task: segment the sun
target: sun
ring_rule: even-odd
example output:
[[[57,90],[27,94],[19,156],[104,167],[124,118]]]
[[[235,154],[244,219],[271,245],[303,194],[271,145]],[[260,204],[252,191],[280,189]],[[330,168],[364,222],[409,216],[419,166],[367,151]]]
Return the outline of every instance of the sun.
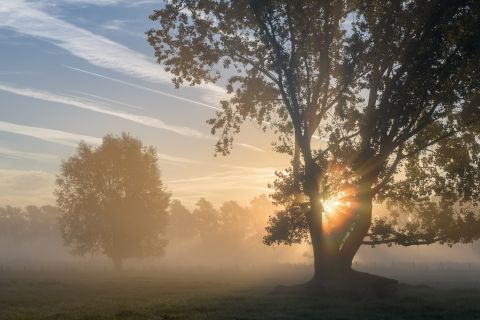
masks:
[[[344,228],[349,221],[356,206],[355,203],[354,198],[356,194],[355,188],[346,186],[340,192],[336,193],[329,198],[321,200],[322,208],[322,228],[326,235],[329,235]],[[298,205],[307,204],[309,200],[307,195],[299,192],[294,195],[295,196],[294,200]]]
[[[339,200],[335,199],[324,200],[323,203],[324,213],[328,216],[329,216],[335,213],[338,208],[341,204],[341,203]]]
[[[330,198],[322,201],[324,212],[327,216],[330,216],[334,214],[342,207],[348,204],[348,202],[344,200],[345,196],[345,192],[341,192]]]
[[[347,221],[352,209],[350,200],[346,192],[339,192],[339,193],[328,199],[322,201],[323,211],[323,217],[322,221],[323,229],[327,234],[329,234],[340,228],[342,228]]]

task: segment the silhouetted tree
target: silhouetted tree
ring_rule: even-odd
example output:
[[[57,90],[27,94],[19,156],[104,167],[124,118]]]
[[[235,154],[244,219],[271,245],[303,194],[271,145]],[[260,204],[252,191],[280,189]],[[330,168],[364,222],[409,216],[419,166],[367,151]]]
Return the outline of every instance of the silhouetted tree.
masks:
[[[251,217],[247,208],[241,206],[235,201],[231,200],[223,203],[220,209],[220,215],[221,227],[220,232],[224,244],[228,246],[230,250],[235,250],[235,247],[239,247],[253,232]]]
[[[259,237],[263,238],[265,234],[265,228],[267,224],[268,218],[276,209],[272,202],[268,198],[265,194],[260,195],[254,198],[250,201],[250,205],[248,209],[250,218],[251,218],[252,227],[254,231],[254,237]]]
[[[103,143],[97,148],[92,147],[83,142],[79,144],[77,153],[62,163],[60,175],[56,179],[56,190],[57,202],[63,213],[60,220],[61,231],[66,245],[72,247],[73,254],[102,253],[112,259],[116,269],[121,269],[124,258],[154,256],[163,254],[166,241],[161,236],[166,225],[168,207],[170,195],[165,190],[160,178],[160,173],[157,163],[157,154],[155,148],[142,146],[142,142],[125,133],[118,137],[109,134],[103,138]]]
[[[259,229],[264,231],[266,224],[266,219],[260,219],[255,220],[261,206],[257,206],[254,211],[251,207],[245,207],[232,200],[226,201],[217,209],[212,203],[202,198],[193,212],[195,229],[198,230],[202,244],[201,249],[209,255],[219,255],[223,257],[228,257],[229,262],[238,261],[238,258],[248,256],[249,248],[260,243],[261,236],[257,233]],[[263,211],[264,216],[272,211],[267,213]],[[264,220],[261,226],[256,224],[260,224]],[[263,209],[267,208],[264,205]]]
[[[59,219],[61,215],[61,211],[56,206],[47,205],[39,207],[30,205],[25,208],[25,216],[28,221],[28,235],[30,239],[34,241],[38,241],[44,238],[55,240],[60,239],[59,230]]]
[[[182,204],[179,200],[173,200],[170,205],[169,212],[169,220],[167,230],[167,235],[169,240],[189,240],[193,238],[197,235],[197,231],[196,222],[192,213],[185,207]]]
[[[232,98],[222,102],[223,111],[210,121],[212,133],[221,132],[215,151],[228,155],[235,135],[244,121],[252,119],[266,131],[271,129],[276,135],[275,150],[292,156],[292,166],[284,173],[278,173],[274,199],[286,208],[272,217],[265,242],[289,244],[309,240],[313,246],[315,274],[309,286],[315,288],[346,280],[353,287],[377,278],[354,272],[351,268],[353,258],[361,244],[393,243],[407,245],[438,242],[450,244],[475,240],[479,235],[479,215],[475,208],[480,194],[479,159],[480,79],[480,1],[364,1],[360,0],[312,1],[235,0],[225,1],[203,0],[191,1],[173,0],[149,17],[160,25],[146,33],[158,59],[173,75],[175,87],[187,82],[192,85],[217,81],[223,75],[228,76],[227,89]],[[408,216],[399,220],[396,215],[372,222],[372,204],[373,200],[386,201]]]
[[[214,245],[217,243],[218,237],[217,238],[220,228],[220,217],[218,212],[215,208],[212,203],[203,198],[201,198],[197,203],[196,207],[193,212],[195,224],[198,231],[200,237],[204,244],[209,245]]]
[[[24,208],[19,208],[10,206],[0,207],[0,250],[2,253],[2,258],[8,257],[23,258],[27,257],[39,260],[46,260],[54,254],[59,254],[62,247],[62,240],[58,224],[60,213],[59,209],[53,206],[48,205],[44,206],[35,206],[31,205]]]
[[[4,207],[0,207],[0,239],[5,242],[6,241],[14,243],[25,240],[24,236],[28,234],[29,230],[27,215],[23,209],[15,207],[8,205]]]

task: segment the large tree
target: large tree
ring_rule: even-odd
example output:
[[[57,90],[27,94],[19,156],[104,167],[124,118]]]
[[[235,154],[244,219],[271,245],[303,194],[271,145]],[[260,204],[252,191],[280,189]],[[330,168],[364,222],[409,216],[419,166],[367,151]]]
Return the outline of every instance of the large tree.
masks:
[[[285,208],[271,218],[265,243],[293,243],[308,240],[313,246],[315,274],[308,288],[326,287],[333,280],[348,279],[344,285],[369,284],[379,279],[355,272],[351,268],[352,260],[362,243],[412,245],[438,242],[451,244],[476,240],[480,233],[479,213],[476,207],[480,193],[480,63],[480,2],[442,0],[402,1],[335,0],[331,1],[219,0],[172,0],[149,17],[160,24],[146,33],[158,61],[174,75],[174,85],[215,82],[223,76],[227,76],[226,87],[231,98],[222,102],[222,111],[209,121],[213,133],[221,132],[216,151],[228,155],[235,135],[244,121],[253,121],[275,135],[274,149],[292,156],[291,167],[278,174],[274,199]],[[388,202],[392,215],[372,220],[373,201]]]
[[[65,244],[72,248],[73,253],[81,255],[103,253],[112,260],[116,269],[121,269],[123,259],[135,257],[157,256],[163,254],[166,241],[162,236],[167,220],[167,211],[170,195],[165,189],[160,178],[160,173],[157,162],[156,148],[143,146],[140,140],[134,138],[125,133],[120,136],[107,135],[103,139],[103,143],[97,147],[93,147],[83,142],[79,144],[77,153],[63,162],[56,183],[56,191],[57,203],[62,211],[60,225]]]

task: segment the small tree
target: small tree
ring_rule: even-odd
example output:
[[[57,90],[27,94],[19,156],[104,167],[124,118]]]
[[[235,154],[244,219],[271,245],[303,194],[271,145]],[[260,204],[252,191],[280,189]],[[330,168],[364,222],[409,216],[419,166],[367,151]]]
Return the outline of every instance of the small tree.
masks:
[[[60,226],[65,244],[71,247],[74,254],[82,255],[102,253],[111,258],[116,269],[120,270],[124,259],[134,257],[157,256],[163,254],[166,241],[161,236],[167,223],[167,211],[170,195],[165,190],[161,181],[157,160],[156,150],[152,147],[144,147],[140,141],[124,133],[118,137],[109,134],[103,138],[103,143],[97,148],[92,147],[83,142],[80,143],[76,154],[62,163],[61,171],[56,180],[56,192],[57,202],[62,211]]]
[[[60,239],[58,229],[58,220],[61,213],[58,207],[47,205],[39,207],[30,205],[25,208],[26,216],[28,220],[29,228],[29,232],[28,232],[30,239],[35,240],[43,239],[44,241],[47,238],[51,240],[56,240]]]
[[[170,205],[169,212],[169,224],[167,230],[168,240],[190,240],[194,238],[197,234],[197,229],[195,223],[194,217],[190,211],[178,200],[173,200]]]
[[[220,213],[220,217],[222,225],[221,231],[230,242],[239,242],[239,243],[245,239],[247,235],[252,233],[251,221],[249,213],[247,208],[241,206],[235,201],[231,200],[223,203],[219,209]]]
[[[221,227],[220,218],[219,212],[215,208],[212,203],[203,198],[201,198],[197,203],[193,213],[195,225],[198,231],[199,235],[201,239],[204,244],[210,246],[210,245],[214,246],[218,242],[217,236]]]
[[[255,197],[250,202],[249,210],[249,214],[252,220],[252,226],[254,230],[254,237],[263,238],[266,232],[265,227],[267,224],[268,218],[274,211],[275,213],[276,208],[266,195],[262,193],[262,195]]]

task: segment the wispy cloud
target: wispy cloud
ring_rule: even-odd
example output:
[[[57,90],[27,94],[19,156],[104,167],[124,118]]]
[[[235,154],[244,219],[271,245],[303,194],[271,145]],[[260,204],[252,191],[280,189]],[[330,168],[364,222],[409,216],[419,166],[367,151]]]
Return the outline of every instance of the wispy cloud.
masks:
[[[207,108],[213,109],[219,111],[223,110],[217,107],[200,102],[196,101],[186,98],[170,94],[162,91],[139,85],[133,83],[103,75],[89,71],[74,67],[68,66],[64,66],[67,68],[84,73],[109,80],[127,85],[133,87],[143,90],[174,98],[191,103],[197,104]],[[234,144],[251,150],[259,152],[266,152],[262,149],[246,143],[236,143]]]
[[[229,189],[252,189],[250,188],[260,189],[264,191],[267,190],[267,184],[275,178],[275,169],[270,167],[230,167],[229,170],[224,171],[209,175],[198,176],[184,179],[177,179],[168,181],[168,185],[178,185],[188,189],[192,188],[203,191]]]
[[[8,170],[0,169],[0,204],[4,205],[8,204],[11,205],[22,206],[33,204],[41,205],[50,203],[54,203],[53,194],[55,175],[49,172],[32,170]]]
[[[158,156],[159,161],[165,161],[174,163],[187,164],[195,164],[200,162],[198,161],[182,157],[169,155],[170,154],[161,153],[157,153],[157,158]]]
[[[110,21],[109,21],[103,25],[103,28],[111,30],[118,31],[124,30],[125,27],[128,21],[127,20],[115,19]]]
[[[79,68],[65,65],[65,67],[70,69],[76,71],[91,75],[97,77],[109,80],[115,82],[123,84],[134,88],[143,90],[172,98],[198,105],[211,109],[218,111],[221,111],[222,109],[205,103],[183,97],[165,92],[160,90],[150,88],[146,86],[141,85],[111,77]]]
[[[152,82],[171,83],[171,74],[163,70],[163,68],[144,55],[105,37],[76,26],[47,13],[37,4],[23,0],[2,0],[0,4],[0,26],[11,28],[18,32],[49,41],[55,45],[64,49],[74,56],[81,58],[96,66],[108,69]],[[226,92],[221,88],[214,85],[199,86],[216,94],[220,94]],[[102,4],[117,4],[121,1],[109,0],[103,0]],[[78,3],[82,2],[92,4],[97,1],[71,1]]]
[[[149,4],[159,3],[159,0],[36,0],[44,3],[52,5],[63,4],[84,5],[99,6],[112,6],[125,5],[129,7],[134,7]]]
[[[0,121],[0,131],[16,134],[32,137],[38,139],[45,141],[73,147],[77,145],[79,141],[84,141],[88,143],[95,144],[99,144],[102,140],[99,138],[86,135],[75,134],[73,133],[57,130],[39,127],[35,127],[16,124],[8,122]]]
[[[266,152],[262,149],[249,144],[243,143],[236,143],[236,145],[238,145],[242,147],[246,148],[259,152]]]
[[[0,69],[0,75],[35,75],[40,74],[39,72],[25,71],[1,71]]]
[[[70,4],[91,5],[103,6],[118,5],[129,1],[127,0],[44,0],[42,1],[54,4],[65,3]]]
[[[169,125],[159,119],[151,117],[107,109],[104,105],[94,104],[90,101],[86,101],[82,98],[71,96],[60,95],[45,91],[36,90],[29,88],[21,88],[13,87],[8,85],[0,84],[0,90],[14,94],[28,97],[45,101],[53,102],[104,114],[130,121],[146,126],[165,130],[184,136],[203,139],[206,140],[214,140],[216,139],[212,136],[204,134],[197,130],[182,126]],[[245,148],[259,152],[263,152],[262,149],[246,143],[235,143],[238,145]]]
[[[262,188],[267,187],[263,183],[275,178],[275,168],[252,168],[246,169],[228,170],[223,172],[205,176],[200,176],[184,179],[177,179],[168,181],[170,184],[207,182],[210,187],[218,188],[219,183],[222,187],[231,186],[235,188],[244,188],[242,187],[250,188],[252,184],[244,184],[245,181],[262,182]]]
[[[86,60],[90,63],[100,67],[114,70],[150,81],[159,82],[170,82],[170,76],[162,68],[150,61],[143,55],[111,40],[69,23],[48,14],[41,10],[33,4],[29,2],[18,0],[3,0],[0,5],[0,26],[9,27],[20,33],[26,34],[48,40],[54,44],[68,51],[73,55]]]
[[[116,117],[150,127],[166,130],[184,136],[202,138],[212,138],[196,130],[187,127],[171,125],[167,124],[161,120],[153,117],[146,116],[111,110],[99,105],[95,105],[86,101],[84,101],[80,98],[76,98],[69,96],[63,96],[45,91],[41,91],[28,88],[19,88],[6,85],[0,84],[0,90],[23,96],[46,101],[58,103],[83,109],[105,114]]]
[[[23,0],[2,0],[0,4],[0,27],[8,27],[20,33],[47,40],[55,45],[64,49],[73,55],[83,59],[94,65],[152,82],[161,83],[171,83],[171,74],[167,73],[158,65],[142,54],[130,49],[107,38],[71,24],[44,12],[41,5]],[[190,128],[169,125],[158,119],[97,108],[85,103],[80,102],[66,103],[68,98],[72,102],[70,97],[55,97],[32,91],[30,93],[49,101],[62,100],[58,102],[112,115],[149,126],[167,130],[188,136],[204,137],[210,140],[213,138]],[[160,91],[136,84],[76,68],[70,67],[72,69],[141,89],[167,96],[215,110],[220,110],[220,108],[201,102]],[[208,97],[225,95],[224,89],[212,84],[200,86],[209,92]],[[247,143],[242,146],[253,150],[257,147],[250,148]],[[109,4],[110,0],[104,0],[103,4]],[[119,1],[112,0],[111,4],[119,3]],[[84,1],[84,3],[92,3],[92,1]]]
[[[140,110],[144,110],[144,108],[134,105],[123,102],[109,98],[104,97],[84,92],[80,92],[80,94],[85,96],[93,98],[98,100],[93,100],[91,101],[99,103],[98,99],[99,100],[109,103],[113,103],[113,104],[125,106],[130,108]]]
[[[146,5],[157,4],[160,2],[157,0],[142,0],[138,1],[134,1],[130,2],[128,6],[131,7],[136,7]]]
[[[261,193],[268,193],[271,191],[268,187],[268,183],[272,182],[275,178],[275,168],[265,167],[258,168],[252,167],[240,167],[229,166],[227,170],[209,175],[202,175],[194,177],[182,179],[173,179],[166,182],[166,183],[175,196],[181,199],[186,204],[192,206],[202,197],[206,197],[211,201],[219,203],[229,197],[237,199],[246,195],[251,196],[257,195]]]
[[[104,29],[113,31],[117,32],[121,32],[122,35],[127,35],[146,40],[147,38],[144,32],[132,31],[128,24],[132,22],[131,20],[114,19],[109,21],[101,25]]]
[[[58,159],[55,155],[40,153],[27,152],[18,150],[16,150],[4,147],[0,147],[0,158],[19,159],[37,160],[50,161]]]
[[[84,141],[95,146],[101,144],[102,138],[72,133],[64,131],[38,127],[29,126],[0,121],[0,131],[15,134],[27,136],[49,142],[72,147],[76,147],[80,141]],[[24,152],[0,147],[0,157],[4,156],[20,158],[37,159],[57,159],[54,155],[43,154]],[[157,153],[158,161],[164,161],[183,164],[191,164],[198,163],[198,161],[186,158],[163,153]]]

